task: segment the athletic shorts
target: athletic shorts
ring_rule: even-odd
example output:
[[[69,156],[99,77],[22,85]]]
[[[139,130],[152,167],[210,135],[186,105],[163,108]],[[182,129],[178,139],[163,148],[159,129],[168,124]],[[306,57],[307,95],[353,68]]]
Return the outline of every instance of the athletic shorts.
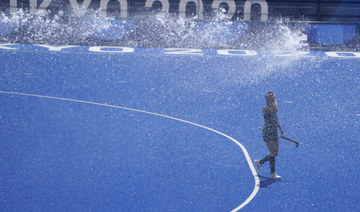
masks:
[[[276,157],[278,155],[279,147],[279,142],[277,141],[267,141],[266,143],[270,153],[271,158],[272,157]]]

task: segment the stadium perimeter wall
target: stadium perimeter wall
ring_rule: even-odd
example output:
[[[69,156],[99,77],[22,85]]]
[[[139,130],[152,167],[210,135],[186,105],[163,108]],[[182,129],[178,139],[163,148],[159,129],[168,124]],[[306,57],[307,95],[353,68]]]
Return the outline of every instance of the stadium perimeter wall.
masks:
[[[144,39],[144,18],[159,13],[169,13],[172,17],[190,19],[200,24],[210,21],[233,21],[232,27],[239,28],[239,25],[246,25],[244,32],[240,33],[233,33],[233,37],[218,45],[213,43],[209,46],[196,46],[194,47],[224,48],[236,48],[240,47],[253,48],[258,47],[250,44],[255,40],[262,39],[262,33],[271,34],[273,30],[278,30],[279,20],[282,20],[280,24],[286,23],[290,28],[301,28],[308,37],[307,43],[312,49],[343,50],[360,51],[360,1],[352,0],[305,0],[301,1],[257,0],[85,0],[81,1],[73,0],[56,1],[52,0],[2,0],[0,4],[2,15],[0,19],[0,42],[21,42],[27,43],[32,41],[24,38],[30,37],[25,32],[29,27],[25,25],[10,26],[2,20],[6,17],[10,17],[17,13],[26,11],[31,14],[47,14],[52,16],[60,11],[66,15],[75,11],[80,16],[86,13],[80,11],[89,10],[98,11],[102,17],[111,17],[121,25],[122,29],[127,28],[128,32],[121,32],[118,36],[114,36],[116,29],[106,31],[100,36],[88,35],[87,39],[57,40],[41,40],[45,43],[55,43],[115,45],[130,45],[131,41]],[[140,42],[140,46],[152,45],[158,47],[172,47],[179,47],[173,43],[151,41],[147,36],[148,42]],[[190,45],[182,47],[192,47],[193,43],[185,42]],[[123,19],[132,21],[124,22]],[[107,36],[108,31],[111,36]]]

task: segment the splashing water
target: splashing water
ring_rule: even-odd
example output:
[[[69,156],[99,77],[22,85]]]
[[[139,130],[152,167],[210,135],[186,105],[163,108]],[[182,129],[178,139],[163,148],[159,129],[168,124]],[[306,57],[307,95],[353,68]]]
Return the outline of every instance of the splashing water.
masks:
[[[7,27],[1,32],[2,37],[1,40],[7,42],[32,43],[39,43],[74,44],[95,44],[95,39],[99,37],[104,40],[106,40],[106,33],[110,35],[114,33],[107,31],[117,29],[117,38],[125,33],[129,33],[124,25],[126,24],[126,20],[115,22],[114,18],[103,17],[99,11],[80,9],[74,10],[70,13],[62,11],[53,14],[40,11],[34,14],[20,9],[19,11],[9,16],[4,13],[0,13],[0,25]]]
[[[275,23],[261,22],[246,22],[239,20],[233,21],[229,20],[220,9],[213,20],[201,21],[194,18],[181,18],[168,13],[147,13],[126,19],[118,19],[102,16],[101,11],[79,9],[70,11],[64,11],[32,14],[27,11],[21,10],[11,15],[0,14],[0,41],[5,42],[55,44],[67,45],[71,44],[86,45],[107,45],[135,47],[145,47],[198,48],[203,49],[207,48],[238,49],[254,49],[260,51],[273,51],[280,55],[286,52],[286,57],[279,56],[275,57],[264,54],[255,58],[260,67],[244,67],[245,71],[239,71],[240,64],[236,67],[228,67],[222,71],[218,71],[211,76],[199,76],[198,83],[202,88],[213,89],[213,85],[208,82],[218,81],[223,86],[228,86],[232,84],[241,85],[247,85],[260,82],[270,76],[278,75],[290,76],[297,73],[291,70],[294,65],[301,62],[303,55],[301,51],[307,49],[307,37],[304,31],[306,25],[292,24],[285,21],[280,21]]]
[[[306,42],[307,40],[307,36],[304,32],[303,34],[303,29],[290,29],[287,25],[281,24],[279,26],[278,37],[277,42],[274,42],[274,44],[271,49],[275,50],[288,51],[295,51],[303,49],[307,49],[308,46]]]
[[[246,29],[246,25],[242,22],[201,21],[194,19],[187,19],[175,17],[171,14],[165,13],[159,13],[154,15],[136,17],[137,27],[137,34],[135,35],[139,46],[166,47],[193,48],[227,48],[229,43],[234,42],[243,35]]]
[[[64,44],[101,45],[118,45],[134,47],[140,46],[145,47],[167,47],[190,48],[211,48],[248,49],[284,51],[295,51],[307,48],[306,44],[307,36],[303,33],[304,25],[292,26],[285,22],[272,23],[272,24],[260,22],[246,22],[239,20],[234,21],[228,20],[223,11],[219,10],[213,20],[202,21],[194,18],[180,18],[172,14],[159,12],[157,13],[147,13],[126,19],[117,19],[109,17],[105,17],[98,11],[80,8],[76,10],[52,12],[45,13],[41,11],[35,14],[20,10],[12,15],[0,14],[0,23],[1,27],[0,36],[0,41],[5,42],[31,43]]]

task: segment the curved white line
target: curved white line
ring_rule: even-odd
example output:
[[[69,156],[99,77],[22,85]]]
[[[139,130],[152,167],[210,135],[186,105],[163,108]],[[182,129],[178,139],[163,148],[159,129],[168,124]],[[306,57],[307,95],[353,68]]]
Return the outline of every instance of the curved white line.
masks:
[[[239,142],[233,138],[221,132],[211,128],[192,122],[177,118],[170,116],[147,111],[124,107],[119,106],[100,103],[80,100],[67,98],[48,96],[33,94],[14,92],[4,91],[0,91],[0,93],[13,95],[17,95],[34,97],[41,98],[58,100],[74,102],[81,103],[96,105],[101,106],[114,108],[143,113],[166,118],[174,120],[193,125],[198,127],[203,128],[223,136],[237,144],[242,150],[250,168],[255,180],[255,184],[254,189],[248,198],[244,202],[234,209],[233,208],[232,212],[238,211],[249,203],[255,196],[259,190],[260,182],[259,178],[252,163],[252,161],[245,147]]]

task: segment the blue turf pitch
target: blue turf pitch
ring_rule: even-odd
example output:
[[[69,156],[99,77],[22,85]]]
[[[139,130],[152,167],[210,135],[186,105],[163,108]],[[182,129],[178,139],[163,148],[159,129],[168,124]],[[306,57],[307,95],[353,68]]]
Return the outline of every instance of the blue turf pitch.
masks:
[[[159,54],[155,49],[153,54],[117,53],[64,52],[1,50],[0,55],[0,202],[0,211],[230,211],[242,204],[254,190],[255,180],[242,150],[235,142],[209,129],[213,129],[232,137],[244,145],[252,160],[263,157],[268,152],[258,127],[263,125],[262,108],[266,91],[271,90],[277,94],[279,105],[279,118],[286,135],[300,141],[300,148],[287,141],[280,141],[280,152],[277,161],[277,172],[283,177],[281,181],[269,180],[269,165],[264,165],[260,178],[259,191],[242,210],[247,211],[360,211],[359,195],[360,139],[360,58],[266,56],[174,55]],[[175,120],[172,116],[192,123]],[[199,124],[208,128],[200,127],[191,123]]]

